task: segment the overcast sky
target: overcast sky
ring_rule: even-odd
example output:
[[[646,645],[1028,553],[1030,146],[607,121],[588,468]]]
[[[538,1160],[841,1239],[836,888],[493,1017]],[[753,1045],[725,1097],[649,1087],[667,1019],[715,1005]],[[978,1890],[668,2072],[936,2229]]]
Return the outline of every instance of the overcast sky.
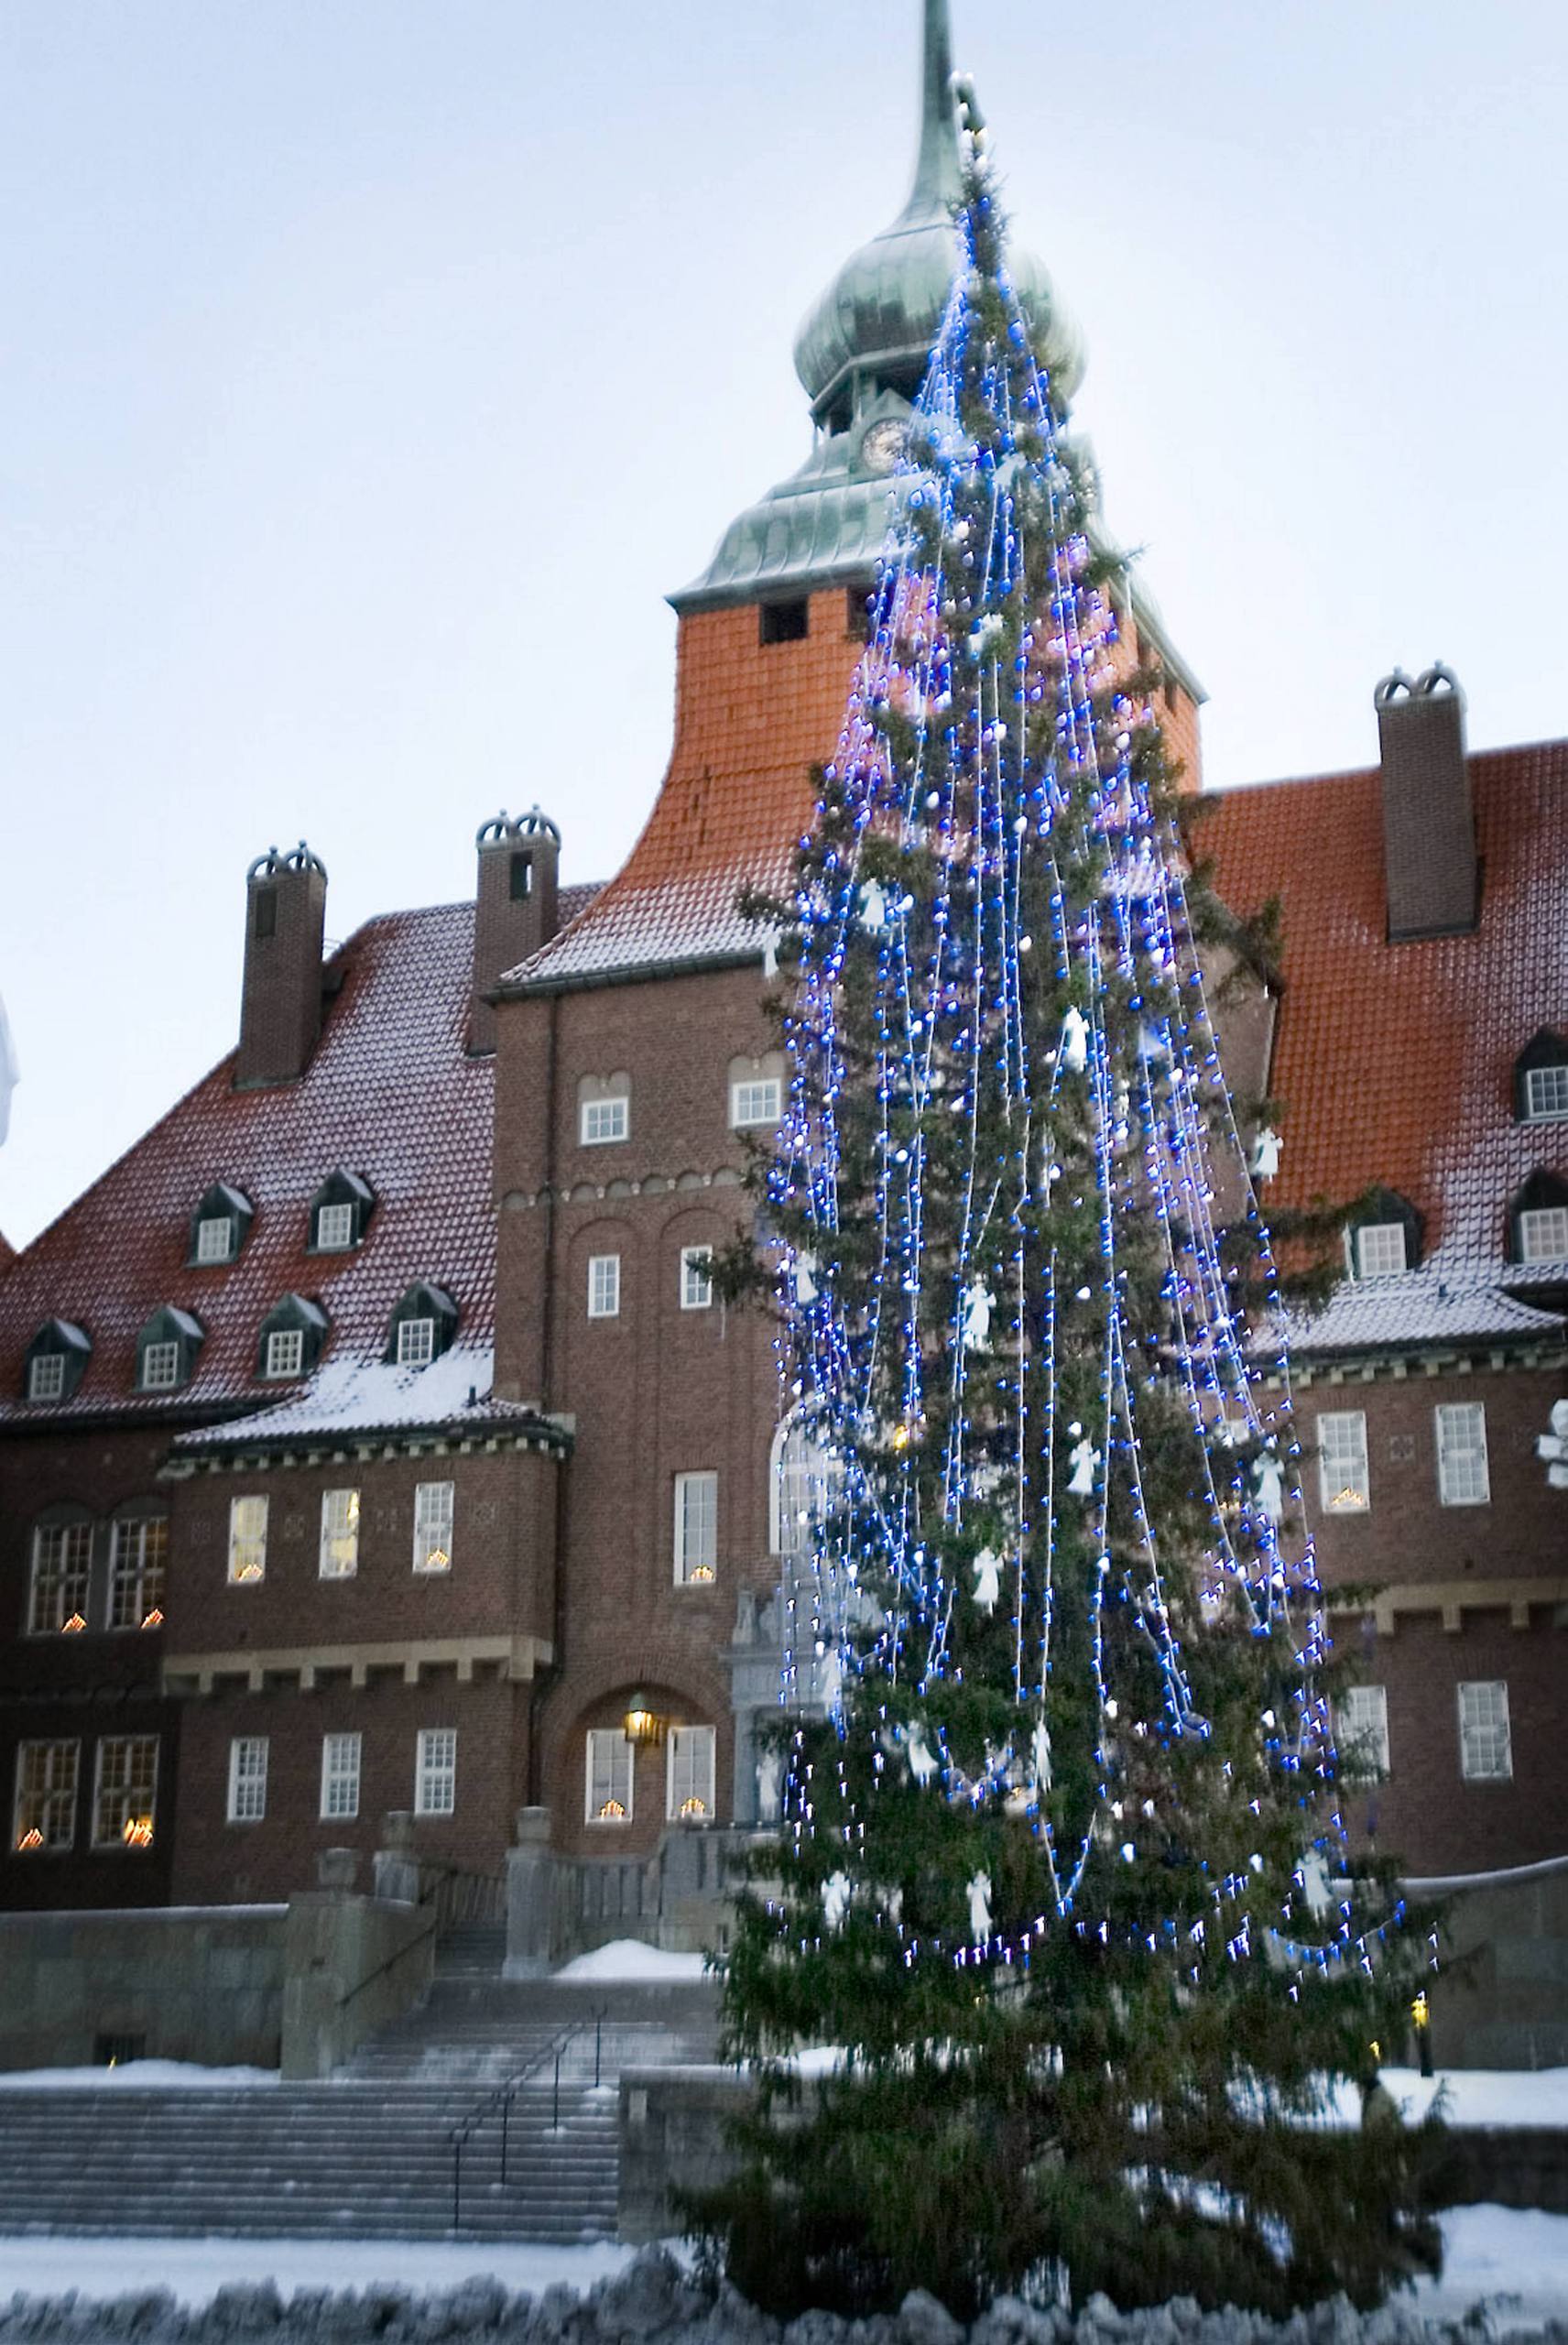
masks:
[[[920,0],[0,0],[0,979],[24,1075],[0,1163],[0,1230],[26,1240],[233,1043],[246,863],[305,834],[330,867],[329,934],[342,938],[372,911],[470,893],[475,825],[538,800],[563,823],[568,878],[608,876],[657,790],[670,739],[674,619],[661,598],[701,570],[725,522],[805,455],[809,421],[789,354],[796,321],[844,257],[901,205],[912,165]],[[1377,676],[1445,658],[1462,675],[1476,747],[1568,732],[1559,583],[1568,533],[1563,446],[1568,9],[1552,0],[1128,0],[1097,12],[1031,0],[953,0],[956,58],[978,77],[1016,222],[1084,325],[1091,363],[1076,415],[1098,445],[1111,524],[1138,546],[1173,638],[1207,687],[1206,770],[1222,786],[1369,761]]]

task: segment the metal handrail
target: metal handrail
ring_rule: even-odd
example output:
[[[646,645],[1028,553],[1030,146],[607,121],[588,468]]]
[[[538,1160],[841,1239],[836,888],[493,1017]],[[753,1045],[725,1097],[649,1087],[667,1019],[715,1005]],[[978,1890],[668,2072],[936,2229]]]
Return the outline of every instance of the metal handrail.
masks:
[[[461,2229],[462,2162],[464,2148],[499,2105],[502,2123],[501,2183],[506,2184],[511,2104],[518,2090],[553,2059],[551,2131],[560,2131],[560,2093],[561,2059],[569,2046],[592,2025],[594,2033],[594,2089],[601,2082],[603,2023],[609,2006],[602,2003],[586,2018],[561,2030],[527,2063],[494,2089],[448,2132],[453,2150],[452,2230]]]
[[[361,1980],[351,1990],[338,1996],[338,2007],[340,2011],[345,2008],[371,1985],[403,1961],[407,1956],[424,1945],[439,1929],[439,1918],[433,1916],[428,1926],[416,1936],[411,1938]]]

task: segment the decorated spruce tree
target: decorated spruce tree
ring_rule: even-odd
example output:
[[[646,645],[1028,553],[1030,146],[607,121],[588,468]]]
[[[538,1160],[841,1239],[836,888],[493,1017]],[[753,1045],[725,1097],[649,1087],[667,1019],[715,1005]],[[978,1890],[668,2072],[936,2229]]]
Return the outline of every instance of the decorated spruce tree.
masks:
[[[727,1969],[728,2045],[762,2079],[740,2181],[705,2203],[701,2220],[740,2286],[768,2304],[870,2309],[924,2284],[963,2314],[1004,2286],[1062,2285],[1134,2303],[1181,2293],[1279,2309],[1343,2290],[1367,2305],[1436,2252],[1416,2204],[1415,2140],[1396,2122],[1357,2127],[1354,2087],[1400,2028],[1432,1948],[1383,1876],[1348,1868],[1336,1802],[1329,1665],[1269,1258],[1210,1020],[1214,909],[1182,858],[1172,776],[1089,533],[1073,453],[1009,287],[983,128],[966,94],[959,272],[911,431],[866,653],[780,922],[790,1095],[762,1222],[798,1437],[787,1502],[800,1514],[790,1607],[795,1677],[779,1719],[779,1836],[758,1852]],[[1322,2121],[1348,2082],[1350,2127]]]

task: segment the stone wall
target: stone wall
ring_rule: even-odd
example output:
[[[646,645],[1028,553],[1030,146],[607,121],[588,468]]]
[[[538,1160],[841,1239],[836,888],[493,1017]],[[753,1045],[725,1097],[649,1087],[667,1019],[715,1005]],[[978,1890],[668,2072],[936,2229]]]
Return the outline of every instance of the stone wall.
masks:
[[[115,2037],[145,2056],[212,2064],[278,2065],[281,2040],[287,1910],[282,1904],[0,1915],[0,2069],[91,2064],[106,2056],[103,2039]]]
[[[1443,1965],[1430,1989],[1433,2056],[1438,2067],[1539,2069],[1568,2064],[1568,1856],[1502,1873],[1406,1882],[1411,1895],[1450,1900],[1442,1945]]]

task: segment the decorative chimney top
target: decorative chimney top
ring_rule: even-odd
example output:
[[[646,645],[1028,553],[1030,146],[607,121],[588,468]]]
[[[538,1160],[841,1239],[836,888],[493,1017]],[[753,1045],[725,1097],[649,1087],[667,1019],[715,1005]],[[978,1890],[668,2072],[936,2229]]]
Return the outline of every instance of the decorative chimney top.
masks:
[[[321,1031],[326,868],[303,840],[286,855],[274,846],[252,862],[246,872],[246,917],[239,1045],[234,1077],[236,1088],[258,1087],[296,1081],[303,1074]]]
[[[478,865],[474,968],[468,1037],[469,1053],[484,1055],[495,1050],[495,1013],[489,998],[503,974],[540,949],[557,933],[561,831],[537,805],[515,819],[504,810],[480,826],[476,835]]]
[[[1465,698],[1455,675],[1439,662],[1412,679],[1398,669],[1378,682],[1373,697],[1378,723],[1384,828],[1388,943],[1393,943],[1471,931],[1479,918],[1480,870],[1476,854],[1465,736]]]
[[[282,855],[275,845],[248,867],[246,877],[248,885],[260,878],[274,878],[285,871],[314,872],[325,882],[328,876],[324,863],[301,840],[296,848]]]

